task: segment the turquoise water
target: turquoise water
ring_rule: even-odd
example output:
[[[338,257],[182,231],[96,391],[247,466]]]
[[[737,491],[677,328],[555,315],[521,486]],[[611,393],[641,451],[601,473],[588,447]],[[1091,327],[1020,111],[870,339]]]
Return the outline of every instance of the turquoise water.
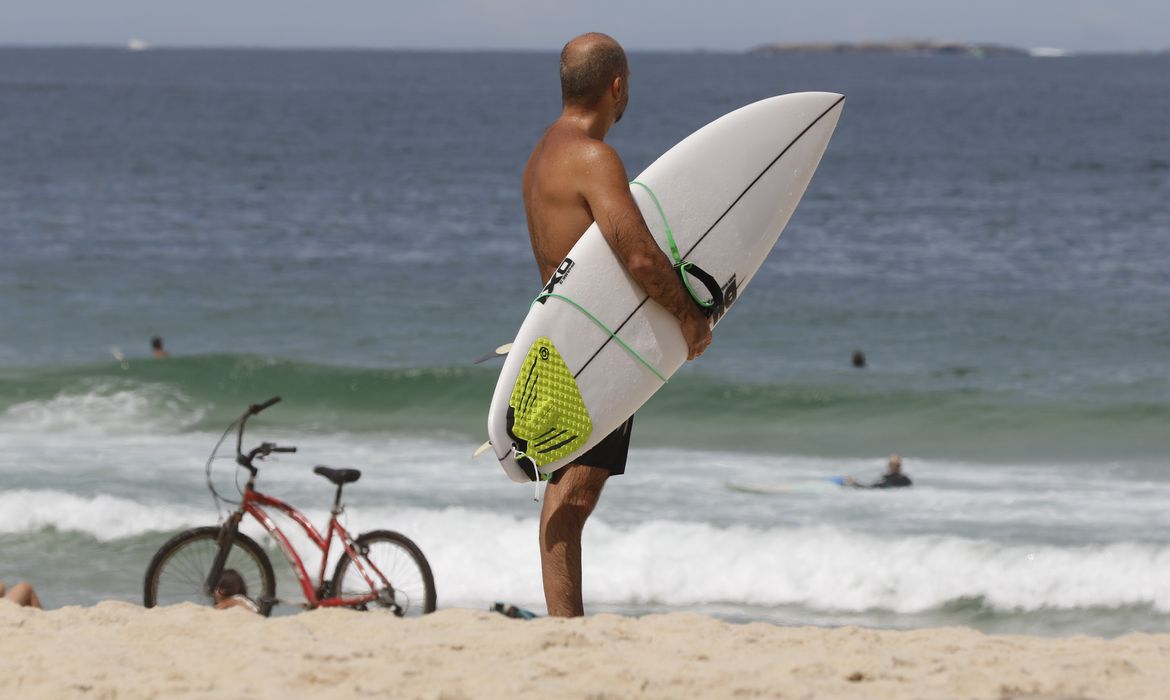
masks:
[[[640,412],[629,473],[610,484],[587,534],[586,605],[628,613],[678,608],[787,623],[905,625],[970,624],[987,629],[1056,633],[1170,629],[1170,483],[1169,262],[1170,64],[1165,56],[994,60],[650,54],[632,56],[632,106],[611,137],[633,173],[699,125],[752,100],[801,89],[835,90],[849,96],[838,132],[788,229],[701,361],[689,365]],[[485,606],[496,598],[541,607],[531,491],[511,484],[494,463],[467,461],[482,437],[497,366],[470,361],[511,338],[539,284],[529,250],[517,183],[530,146],[557,109],[554,55],[537,53],[11,50],[0,50],[0,545],[1,577],[33,579],[49,606],[138,597],[145,562],[173,530],[216,520],[202,466],[220,431],[249,403],[280,393],[286,400],[256,423],[256,437],[300,444],[303,451],[265,470],[263,485],[324,519],[329,489],[309,468],[322,462],[365,470],[350,496],[354,528],[397,527],[418,541],[434,564],[441,605]],[[826,475],[876,476],[895,450],[918,485],[909,493],[846,492],[824,485]],[[727,481],[792,487],[772,497],[731,491]],[[173,358],[148,360],[148,338],[164,335]],[[864,371],[848,363],[858,348],[869,358]]]
[[[979,386],[978,368],[953,368],[910,380],[878,371],[845,369],[816,376],[798,376],[761,381],[694,370],[672,381],[639,415],[639,445],[837,457],[864,457],[888,444],[922,457],[980,459],[998,462],[1021,459],[1050,464],[1110,461],[1157,462],[1165,455],[1170,406],[1159,400],[1170,388],[1170,380],[1152,380],[1120,387],[1090,387],[1077,393],[1058,387],[1025,391],[1013,386]],[[165,406],[176,413],[171,429],[186,433],[219,429],[257,398],[281,394],[288,402],[267,419],[283,428],[324,435],[337,430],[368,435],[480,438],[485,430],[485,396],[490,397],[498,370],[491,366],[375,368],[319,364],[261,356],[209,355],[158,360],[136,359],[63,367],[27,367],[0,372],[0,410],[10,416],[36,415],[48,422],[83,423],[92,416],[68,416],[66,411],[129,395],[142,399],[143,408]],[[134,415],[113,412],[99,419],[125,423],[125,429],[134,430]],[[144,415],[142,429],[148,431],[158,415]]]

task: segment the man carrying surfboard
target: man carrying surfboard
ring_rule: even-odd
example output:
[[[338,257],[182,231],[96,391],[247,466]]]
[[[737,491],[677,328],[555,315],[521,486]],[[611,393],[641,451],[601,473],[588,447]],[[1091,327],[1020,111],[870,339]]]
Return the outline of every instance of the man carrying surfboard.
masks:
[[[553,280],[553,275],[574,244],[595,221],[620,262],[645,293],[677,318],[687,345],[688,360],[700,356],[711,342],[710,323],[689,295],[671,262],[654,240],[631,193],[628,176],[619,155],[603,140],[612,126],[620,120],[629,101],[629,65],[623,49],[612,37],[589,32],[566,43],[560,58],[563,110],[537,143],[526,166],[522,182],[524,203],[532,247],[542,280]],[[547,487],[541,515],[540,542],[543,585],[550,616],[584,615],[581,587],[581,536],[585,521],[595,507],[607,477],[625,472],[632,418],[571,464],[556,471]]]

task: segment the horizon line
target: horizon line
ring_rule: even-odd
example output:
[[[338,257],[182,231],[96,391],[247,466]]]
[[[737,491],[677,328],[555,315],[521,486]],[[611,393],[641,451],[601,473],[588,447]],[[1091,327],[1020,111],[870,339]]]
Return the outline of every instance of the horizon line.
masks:
[[[515,47],[482,47],[322,45],[208,44],[158,44],[137,38],[131,38],[122,43],[96,42],[0,42],[0,49],[68,49],[124,51],[134,53],[157,51],[282,51],[363,52],[511,53],[558,53],[561,48]],[[783,41],[769,42],[739,49],[695,47],[689,48],[652,48],[626,47],[630,53],[667,53],[744,55],[771,46],[795,45],[836,44],[844,46],[867,44],[897,43],[905,41],[942,41],[979,46],[996,46],[1018,49],[1027,52],[1050,49],[1055,49],[1070,55],[1155,55],[1170,53],[1170,47],[1163,49],[1070,49],[1052,46],[1024,46],[999,42],[938,39],[869,39],[846,41],[835,40]],[[134,42],[143,42],[139,48],[133,48]]]

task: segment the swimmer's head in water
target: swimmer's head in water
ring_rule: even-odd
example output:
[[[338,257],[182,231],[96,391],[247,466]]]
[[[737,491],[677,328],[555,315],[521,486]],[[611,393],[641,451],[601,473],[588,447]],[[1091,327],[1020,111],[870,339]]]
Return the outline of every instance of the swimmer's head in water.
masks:
[[[902,461],[900,456],[896,454],[891,454],[888,463],[888,469],[889,473],[901,473]]]

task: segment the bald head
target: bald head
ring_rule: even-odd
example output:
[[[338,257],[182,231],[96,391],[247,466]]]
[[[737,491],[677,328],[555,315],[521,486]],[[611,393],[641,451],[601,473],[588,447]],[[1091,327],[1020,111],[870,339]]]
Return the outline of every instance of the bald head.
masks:
[[[623,48],[613,38],[601,33],[587,33],[573,39],[567,43],[561,53],[560,70],[563,103],[584,106],[592,106],[600,99],[616,77],[625,78],[628,72],[627,60]]]

